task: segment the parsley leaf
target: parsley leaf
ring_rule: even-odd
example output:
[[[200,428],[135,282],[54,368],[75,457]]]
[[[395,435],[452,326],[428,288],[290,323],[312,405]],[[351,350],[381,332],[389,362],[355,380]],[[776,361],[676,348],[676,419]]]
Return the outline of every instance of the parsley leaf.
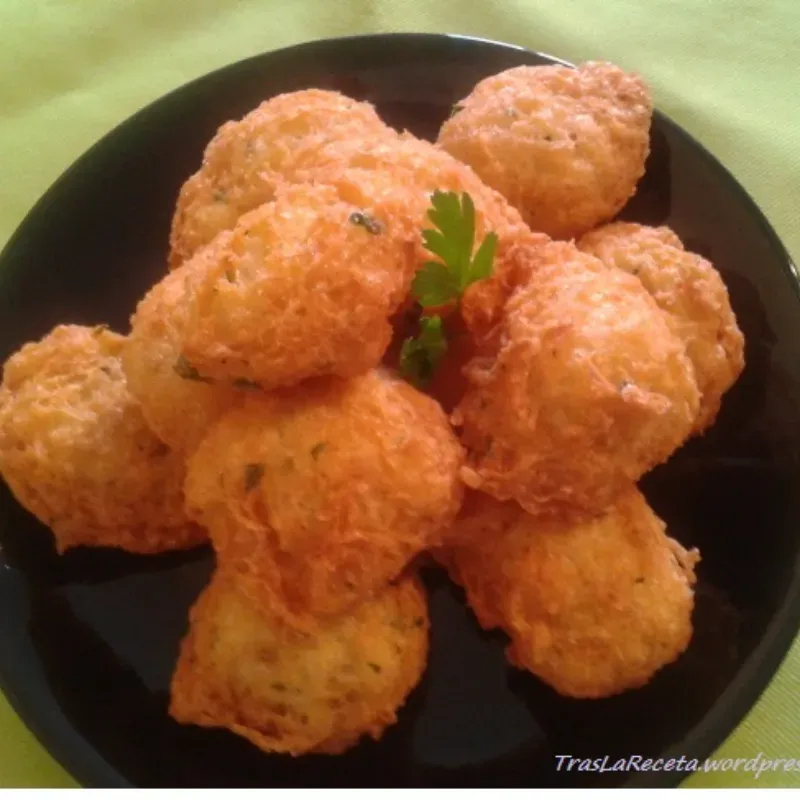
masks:
[[[412,282],[411,290],[422,307],[434,307],[446,305],[454,298],[458,296],[459,288],[454,274],[443,264],[439,262],[430,261],[425,263],[422,269],[418,270]]]
[[[187,360],[183,354],[180,354],[173,366],[173,371],[182,379],[208,383],[212,383],[210,379],[201,375],[196,368]]]
[[[491,276],[497,241],[495,233],[488,233],[473,256],[475,240],[475,207],[469,193],[444,192],[437,190],[432,195],[428,217],[436,229],[425,229],[422,234],[425,248],[441,260],[426,262],[415,276],[412,285],[412,294],[424,308],[435,307],[457,302],[467,287],[476,281]]]
[[[489,277],[492,273],[494,257],[498,240],[497,236],[494,232],[490,232],[484,239],[477,251],[472,261],[469,274],[468,285],[476,281]]]
[[[244,466],[244,488],[246,493],[250,492],[258,486],[265,472],[265,465],[262,463],[251,463]]]
[[[425,262],[415,275],[411,285],[412,295],[424,310],[457,304],[465,291],[472,283],[491,276],[498,239],[495,233],[488,233],[475,251],[476,219],[475,205],[469,194],[435,190],[431,196],[431,206],[426,214],[435,227],[423,230],[422,237],[425,248],[438,259]],[[418,336],[407,338],[402,345],[398,364],[401,375],[421,389],[429,384],[446,353],[448,345],[442,319],[439,315],[425,316],[423,311]]]
[[[403,342],[400,353],[399,366],[400,373],[411,382],[420,387],[426,386],[431,380],[447,350],[447,342],[441,317],[436,315],[429,317],[421,317],[420,322],[420,333],[415,337],[410,337]]]
[[[233,386],[238,389],[246,391],[257,391],[262,389],[260,384],[248,378],[238,377],[233,380]]]

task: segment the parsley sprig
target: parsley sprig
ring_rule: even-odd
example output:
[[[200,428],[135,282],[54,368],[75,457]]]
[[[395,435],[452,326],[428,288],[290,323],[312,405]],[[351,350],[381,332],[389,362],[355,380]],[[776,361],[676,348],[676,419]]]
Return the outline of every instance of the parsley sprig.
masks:
[[[417,273],[412,284],[412,292],[423,308],[444,306],[458,301],[467,287],[476,281],[488,277],[491,273],[497,242],[497,235],[489,232],[473,255],[475,236],[475,207],[469,194],[463,193],[460,199],[455,192],[443,192],[436,190],[432,196],[432,206],[428,212],[428,217],[436,229],[425,229],[422,234],[425,248],[441,260],[427,261]]]
[[[435,227],[423,230],[423,242],[426,249],[440,260],[427,260],[414,277],[411,288],[414,297],[424,310],[452,306],[458,303],[465,290],[472,284],[491,275],[498,237],[492,232],[487,235],[475,251],[475,210],[473,201],[467,193],[442,192],[438,190],[433,193],[427,216]],[[428,386],[447,350],[447,339],[442,317],[438,314],[428,314],[423,311],[418,335],[404,340],[400,353],[399,366],[402,375],[420,387]]]

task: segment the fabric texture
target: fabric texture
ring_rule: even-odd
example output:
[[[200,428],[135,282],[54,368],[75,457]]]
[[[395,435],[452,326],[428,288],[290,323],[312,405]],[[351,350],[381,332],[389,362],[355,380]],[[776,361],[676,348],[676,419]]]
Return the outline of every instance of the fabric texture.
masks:
[[[0,245],[4,244],[29,208],[67,166],[108,130],[160,95],[213,69],[257,53],[312,39],[376,32],[453,32],[507,41],[575,61],[605,59],[642,73],[654,88],[656,104],[709,148],[740,180],[766,214],[796,260],[800,257],[800,206],[793,197],[800,183],[800,118],[795,44],[800,40],[800,6],[793,0],[648,0],[505,0],[491,3],[484,0],[261,0],[164,2],[160,0],[4,0],[0,6],[0,151],[3,155],[3,180],[0,186]],[[759,703],[716,754],[720,758],[800,758],[800,640]],[[51,758],[0,697],[0,787],[59,787],[75,783]],[[686,782],[693,786],[800,786],[800,774],[780,771],[763,774],[758,780],[742,771],[696,774]]]

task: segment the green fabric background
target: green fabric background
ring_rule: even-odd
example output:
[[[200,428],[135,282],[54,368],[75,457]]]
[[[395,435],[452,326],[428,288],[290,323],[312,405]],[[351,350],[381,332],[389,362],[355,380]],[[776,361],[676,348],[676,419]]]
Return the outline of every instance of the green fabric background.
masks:
[[[796,63],[800,29],[800,5],[794,0],[237,0],[184,0],[1,0],[0,13],[0,148],[3,170],[0,185],[0,245],[4,243],[30,207],[65,168],[105,132],[151,100],[201,74],[256,53],[307,40],[366,32],[401,31],[457,32],[513,42],[576,61],[602,57],[643,73],[654,87],[657,104],[706,145],[744,184],[768,216],[796,260],[800,257],[800,215],[795,194],[800,184],[800,70]],[[800,757],[800,642],[796,642],[782,669],[759,703],[717,754],[723,757]],[[42,749],[0,696],[0,787],[61,787],[75,784]],[[800,786],[800,773],[763,775],[757,783],[747,774],[696,775],[687,782],[693,786]]]

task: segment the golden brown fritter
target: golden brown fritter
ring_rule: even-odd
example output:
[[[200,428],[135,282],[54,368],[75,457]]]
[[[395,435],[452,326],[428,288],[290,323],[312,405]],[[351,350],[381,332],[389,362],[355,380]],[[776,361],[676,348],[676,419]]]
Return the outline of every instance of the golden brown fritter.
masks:
[[[302,151],[298,156],[295,180],[307,180],[335,186],[343,198],[356,205],[368,203],[370,198],[381,198],[389,214],[406,229],[408,237],[414,244],[417,267],[433,257],[423,246],[422,231],[433,226],[426,214],[431,206],[431,195],[435,190],[469,194],[475,207],[475,240],[480,243],[489,231],[498,235],[498,255],[523,238],[540,242],[548,240],[543,234],[532,234],[516,209],[500,194],[483,183],[471,169],[431,143],[404,133],[396,139],[383,138],[367,141],[338,141],[326,147],[307,153],[304,164]],[[475,283],[467,292],[469,308],[465,315],[474,330],[484,330],[496,319],[500,305],[511,291],[503,288],[509,279],[499,267],[492,278]]]
[[[406,133],[395,137],[337,140],[321,148],[311,147],[298,151],[292,175],[292,180],[336,184],[339,177],[343,176],[347,185],[347,175],[358,175],[369,183],[370,178],[364,178],[365,173],[384,175],[391,179],[385,188],[406,200],[402,215],[406,217],[421,247],[421,229],[431,225],[425,214],[430,206],[430,196],[434,190],[469,193],[476,207],[476,233],[480,238],[490,230],[496,232],[499,238],[513,237],[521,230],[528,230],[518,211],[500,194],[482,182],[472,169],[433,144]],[[422,260],[429,258],[430,254],[422,253]]]
[[[499,237],[493,275],[470,286],[463,297],[462,314],[474,338],[483,338],[499,318],[504,303],[514,287],[525,278],[507,271],[504,253],[524,240],[531,246],[549,241],[549,236],[531,232],[516,209],[500,194],[482,182],[472,169],[429,142],[404,134],[396,138],[337,141],[323,148],[313,148],[297,153],[295,179],[334,185],[343,198],[356,205],[368,204],[370,198],[380,198],[394,220],[405,227],[408,238],[414,243],[416,263],[420,266],[433,256],[423,246],[422,231],[433,226],[426,214],[431,206],[431,195],[436,190],[469,194],[475,207],[475,228],[476,244],[491,231]]]
[[[305,185],[290,186],[279,191],[276,200],[242,217],[226,246],[211,267],[192,277],[190,313],[182,350],[189,363],[205,376],[218,379],[255,381],[266,389],[289,386],[311,377],[326,375],[353,376],[378,365],[391,337],[389,318],[406,297],[415,269],[412,248],[403,225],[391,216],[379,198],[367,208],[349,203],[333,187]]]
[[[181,344],[188,318],[189,304],[187,284],[190,276],[207,267],[228,238],[225,234],[179,268],[171,272],[152,288],[139,304],[131,320],[131,332],[127,338],[122,355],[122,362],[130,391],[139,402],[147,423],[160,439],[171,447],[184,453],[191,452],[204,437],[209,427],[241,395],[234,388],[202,376],[181,357]]]
[[[182,186],[172,226],[170,264],[174,268],[190,257],[222,231],[232,229],[243,214],[273,199],[276,187],[284,180],[287,169],[299,149],[317,149],[330,142],[371,137],[393,137],[397,134],[382,123],[371,105],[359,102],[335,92],[310,89],[279,95],[267,100],[240,120],[227,122],[218,131],[205,150],[202,167]]]
[[[124,338],[101,327],[93,328],[60,325],[40,341],[26,345],[6,361],[0,393],[0,471],[19,502],[53,530],[59,552],[81,545],[119,548],[133,552],[152,553],[195,546],[207,539],[204,531],[187,519],[183,506],[184,459],[156,438],[147,426],[139,406],[128,391],[120,360]]]
[[[597,257],[609,266],[616,267],[636,276],[672,320],[674,329],[685,345],[688,357],[692,361],[701,395],[700,411],[695,426],[695,433],[701,433],[714,422],[724,394],[734,383],[744,368],[744,338],[738,327],[723,280],[712,264],[700,256],[686,251],[678,236],[667,227],[654,228],[632,223],[613,223],[586,234],[578,243],[579,248]]]
[[[520,66],[482,80],[469,96],[456,105],[454,114],[442,127],[437,142],[448,152],[471,167],[488,184],[505,196],[521,213],[531,228],[561,239],[574,237],[613,217],[632,195],[645,167],[653,102],[642,79],[608,63],[589,62],[574,69],[562,66]]]
[[[221,564],[238,572],[240,580],[268,611],[295,628],[318,628],[320,618],[338,615],[397,575],[416,554],[437,543],[443,528],[450,524],[460,506],[462,490],[458,475],[464,454],[444,414],[435,401],[388,373],[375,371],[349,381],[333,381],[263,398],[251,397],[221,418],[189,461],[186,489],[188,512],[209,529]]]
[[[587,698],[607,697],[646,684],[659,669],[676,659],[688,646],[692,633],[694,566],[700,557],[696,550],[688,552],[665,534],[664,526],[635,487],[630,487],[604,515],[576,524],[532,518],[513,502],[502,503],[484,495],[474,495],[465,504],[465,512],[448,535],[449,547],[441,557],[454,579],[465,588],[468,601],[482,626],[502,628],[512,638],[507,653],[513,664],[532,672],[563,695]]]
[[[422,676],[427,660],[429,619],[424,591],[416,578],[404,578],[313,635],[289,633],[257,610],[232,573],[219,570],[192,610],[190,631],[184,641],[172,683],[170,714],[181,723],[229,729],[264,750],[295,755],[311,752],[338,754],[356,744],[364,734],[379,739]]]
[[[515,499],[531,513],[560,515],[601,512],[623,488],[666,459],[687,439],[697,414],[700,396],[683,345],[670,328],[666,317],[636,278],[608,267],[568,243],[556,242],[531,250],[522,248],[516,256],[533,259],[530,282],[516,290],[507,304],[492,352],[475,358],[465,369],[471,387],[452,417],[468,450],[468,464],[461,472],[466,484],[502,499]]]

